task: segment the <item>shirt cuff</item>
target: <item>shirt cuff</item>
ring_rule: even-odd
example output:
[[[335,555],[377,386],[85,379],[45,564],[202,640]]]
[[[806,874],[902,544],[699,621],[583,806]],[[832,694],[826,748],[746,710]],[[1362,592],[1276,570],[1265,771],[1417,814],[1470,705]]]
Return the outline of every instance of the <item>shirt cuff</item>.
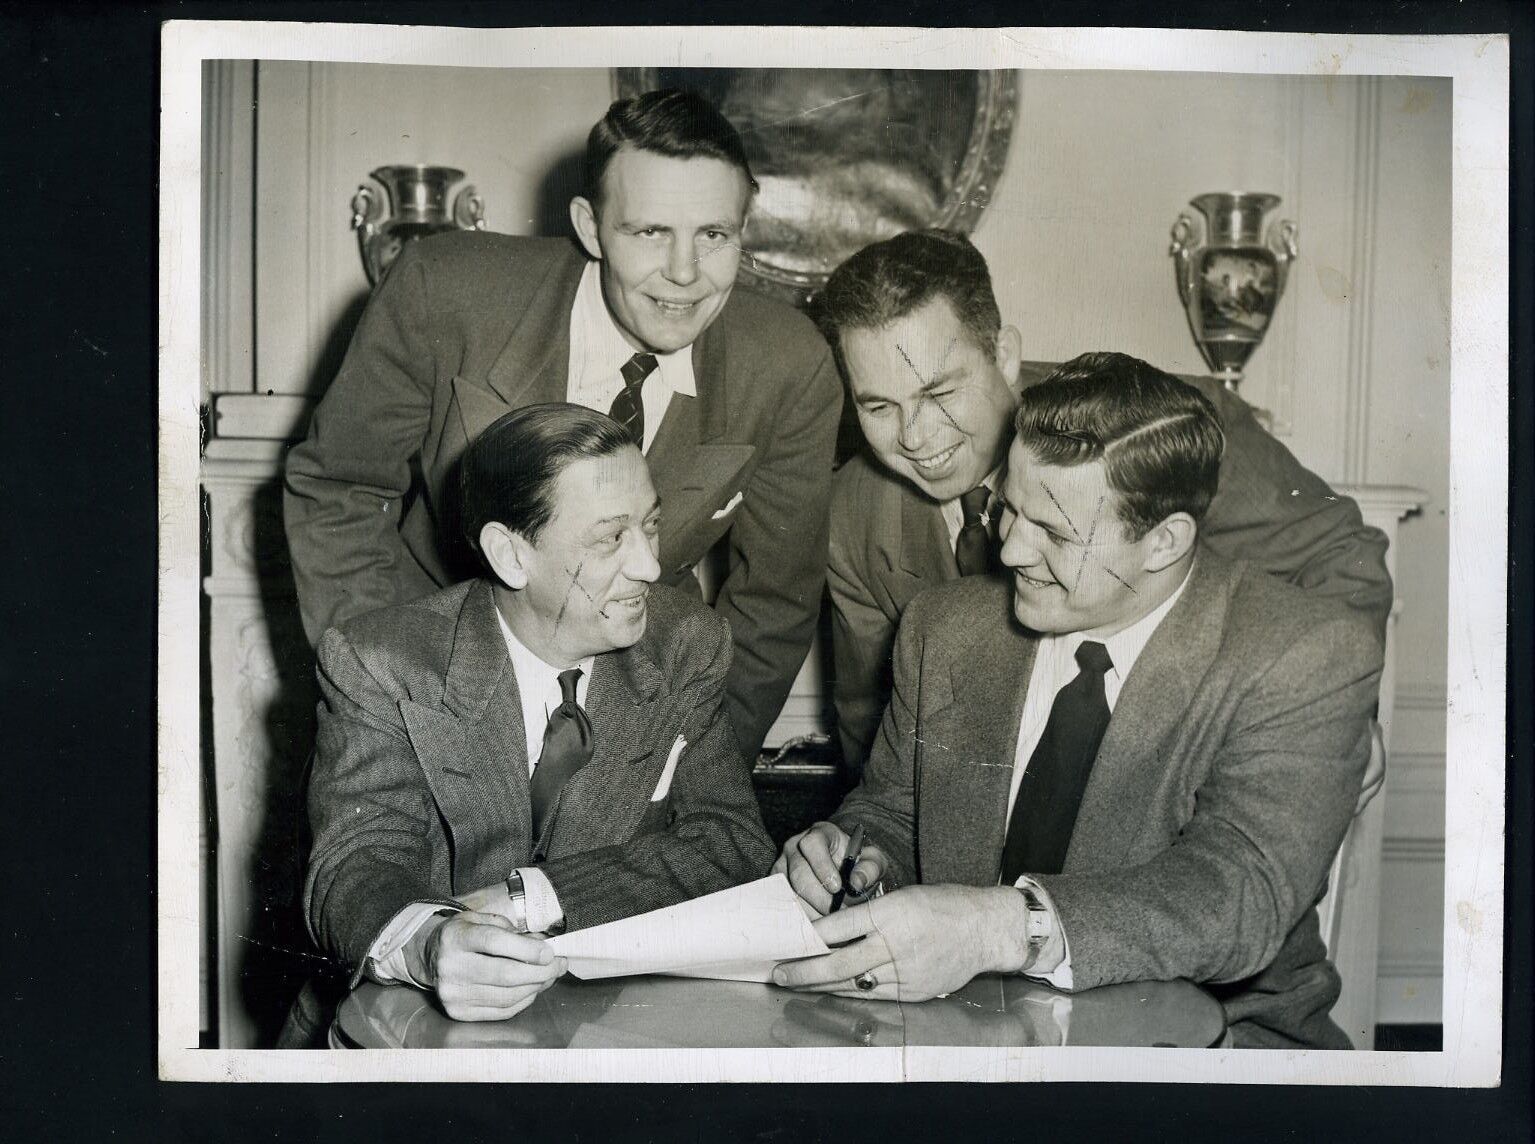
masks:
[[[1015,881],[1014,886],[1019,889],[1030,889],[1050,913],[1054,929],[1061,936],[1063,954],[1061,962],[1049,973],[1033,973],[1025,970],[1023,975],[1043,981],[1055,988],[1066,991],[1072,990],[1073,986],[1069,940],[1049,895],[1037,881],[1027,875],[1022,875]]]
[[[441,903],[413,902],[402,908],[384,928],[368,951],[368,957],[373,963],[373,971],[379,981],[386,984],[407,984],[422,988],[427,986],[413,978],[408,969],[405,948],[421,927],[445,908]]]
[[[525,897],[527,927],[530,933],[547,933],[563,923],[564,917],[555,889],[545,873],[538,867],[517,868],[522,877]]]

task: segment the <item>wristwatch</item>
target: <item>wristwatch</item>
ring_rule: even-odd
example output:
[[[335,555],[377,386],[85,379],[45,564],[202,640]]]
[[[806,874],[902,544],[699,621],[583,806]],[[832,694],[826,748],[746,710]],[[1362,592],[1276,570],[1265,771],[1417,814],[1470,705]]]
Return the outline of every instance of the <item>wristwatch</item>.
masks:
[[[1026,971],[1034,966],[1054,932],[1054,919],[1052,913],[1032,887],[1022,885],[1018,888],[1024,899],[1027,913],[1026,944],[1026,959],[1022,970]]]
[[[511,912],[511,921],[515,931],[524,934],[529,932],[526,903],[526,893],[522,876],[519,870],[513,870],[506,880],[506,887],[509,895]]]

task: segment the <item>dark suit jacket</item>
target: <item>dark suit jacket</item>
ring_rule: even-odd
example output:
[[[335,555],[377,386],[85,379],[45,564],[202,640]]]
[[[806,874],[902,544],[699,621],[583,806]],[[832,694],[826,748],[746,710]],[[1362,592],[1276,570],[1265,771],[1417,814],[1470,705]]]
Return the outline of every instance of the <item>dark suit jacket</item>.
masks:
[[[1316,912],[1330,864],[1351,819],[1366,763],[1384,648],[1372,624],[1353,610],[1288,585],[1251,566],[1202,549],[1186,590],[1152,636],[1125,680],[1086,788],[1061,874],[1038,878],[1054,900],[1069,947],[1075,989],[1125,981],[1185,978],[1209,984],[1223,1001],[1238,1045],[1349,1047],[1329,1015],[1340,981],[1325,955]],[[894,691],[862,781],[833,817],[846,828],[858,821],[891,858],[893,882],[998,884],[1015,747],[1037,641],[1013,620],[1009,584],[975,576],[935,589],[913,602],[902,623],[896,649]]]
[[[834,479],[828,583],[833,604],[833,694],[844,758],[855,773],[866,757],[890,692],[890,653],[902,612],[921,590],[959,578],[940,507],[865,452],[845,464]],[[1257,424],[1249,407],[1212,378],[1183,378],[1216,403],[1228,442],[1221,465],[1219,490],[1201,526],[1201,538],[1223,556],[1250,561],[1269,573],[1321,595],[1342,600],[1372,620],[1383,640],[1393,589],[1383,560],[1387,541],[1380,531],[1364,524],[1356,505],[1299,464],[1289,450]],[[1047,363],[1024,363],[1022,384],[1034,385],[1055,368]]]
[[[376,607],[404,602],[477,572],[458,536],[457,463],[466,445],[501,414],[524,405],[566,399],[570,312],[586,257],[569,241],[459,232],[410,244],[369,302],[339,373],[315,412],[307,438],[287,457],[284,519],[305,627],[313,641],[330,625]],[[699,397],[674,396],[647,457],[663,505],[660,552],[664,582],[693,586],[690,568],[728,532],[730,569],[715,604],[733,632],[736,649],[726,700],[741,744],[754,753],[776,717],[809,647],[820,603],[826,559],[827,502],[842,390],[826,345],[810,321],[789,307],[738,289],[692,349]]]
[[[449,898],[502,880],[517,866],[540,865],[558,894],[569,929],[588,927],[729,887],[765,874],[775,854],[759,815],[746,764],[720,703],[732,648],[725,624],[700,603],[665,587],[653,587],[646,633],[634,647],[596,657],[585,698],[595,742],[593,759],[566,783],[541,837],[532,838],[527,750],[517,686],[488,581],[475,579],[400,607],[377,610],[327,631],[319,647],[319,732],[308,798],[314,841],[305,890],[310,927],[322,950],[358,966],[386,922],[407,902]],[[677,735],[688,739],[666,801],[650,803]]]

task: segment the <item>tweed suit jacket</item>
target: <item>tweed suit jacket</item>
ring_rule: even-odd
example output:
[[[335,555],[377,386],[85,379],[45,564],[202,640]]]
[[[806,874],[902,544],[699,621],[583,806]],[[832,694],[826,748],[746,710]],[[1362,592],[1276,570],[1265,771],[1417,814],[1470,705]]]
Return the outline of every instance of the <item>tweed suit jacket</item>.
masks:
[[[571,309],[587,258],[572,242],[458,231],[409,244],[368,303],[339,372],[314,413],[307,439],[288,453],[285,476],[285,523],[305,630],[314,641],[333,624],[376,607],[401,603],[478,572],[459,534],[458,463],[465,446],[502,414],[522,406],[566,399]],[[812,322],[791,308],[738,287],[691,351],[698,396],[674,395],[646,458],[663,504],[660,538],[662,581],[698,591],[690,569],[728,533],[729,568],[715,602],[737,645],[727,692],[730,717],[743,746],[755,753],[781,708],[812,639],[824,582],[830,473],[843,391],[828,349]]]
[[[319,648],[319,731],[308,800],[314,839],[305,889],[309,926],[322,950],[358,967],[385,924],[406,903],[450,898],[504,879],[513,868],[539,865],[554,887],[571,930],[669,905],[762,876],[775,851],[763,828],[745,762],[720,703],[732,647],[724,622],[697,601],[663,586],[652,587],[646,632],[631,648],[596,656],[584,704],[593,727],[594,757],[565,784],[540,838],[532,837],[527,749],[517,685],[488,580],[473,580],[398,607],[374,611],[327,631]],[[677,736],[688,740],[665,800],[650,802]]]
[[[833,605],[833,695],[844,760],[856,772],[866,758],[890,693],[890,657],[897,627],[908,604],[922,590],[960,578],[939,505],[893,474],[865,449],[840,469],[833,484],[828,585]],[[1184,377],[1215,404],[1227,436],[1218,492],[1201,525],[1201,535],[1210,548],[1230,558],[1248,560],[1269,573],[1321,595],[1342,600],[1373,621],[1382,637],[1392,600],[1392,584],[1384,562],[1385,534],[1364,523],[1356,505],[1299,464],[1287,448],[1258,425],[1249,407],[1212,378]],[[1023,363],[1021,384],[1035,385],[1056,367],[1047,363]]]
[[[1185,978],[1206,984],[1221,998],[1238,1045],[1349,1047],[1328,1016],[1340,987],[1321,940],[1315,906],[1354,809],[1367,759],[1384,648],[1372,625],[1356,612],[1202,548],[1184,593],[1160,624],[1125,679],[1084,793],[1061,873],[1038,877],[1054,901],[1068,945],[1075,989],[1125,981]],[[909,607],[898,635],[893,696],[862,780],[833,817],[847,830],[856,821],[890,857],[895,883],[998,884],[1014,755],[1037,640],[1013,619],[1010,586],[996,579],[975,576],[927,592]]]

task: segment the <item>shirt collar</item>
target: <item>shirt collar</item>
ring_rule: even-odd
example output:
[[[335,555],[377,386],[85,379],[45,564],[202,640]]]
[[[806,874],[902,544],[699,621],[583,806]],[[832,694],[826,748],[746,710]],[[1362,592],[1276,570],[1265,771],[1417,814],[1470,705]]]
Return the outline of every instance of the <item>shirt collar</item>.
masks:
[[[593,259],[583,270],[572,312],[572,344],[581,346],[588,361],[614,373],[636,352],[620,331],[603,297],[600,274],[601,263]],[[692,361],[692,345],[672,352],[655,354],[661,378],[673,393],[697,397]]]
[[[1121,680],[1125,679],[1159,625],[1176,604],[1186,587],[1193,568],[1192,564],[1176,590],[1156,608],[1126,628],[1115,634],[1098,640],[1104,645],[1113,664],[1113,670]],[[1065,648],[1074,657],[1078,647],[1090,638],[1081,632],[1070,634],[1064,642]]]
[[[541,687],[555,687],[562,669],[549,664],[527,648],[513,632],[498,606],[496,614],[511,660],[515,676],[518,680],[530,683],[536,682]],[[589,679],[595,657],[586,657],[575,666],[582,670],[585,678]]]

